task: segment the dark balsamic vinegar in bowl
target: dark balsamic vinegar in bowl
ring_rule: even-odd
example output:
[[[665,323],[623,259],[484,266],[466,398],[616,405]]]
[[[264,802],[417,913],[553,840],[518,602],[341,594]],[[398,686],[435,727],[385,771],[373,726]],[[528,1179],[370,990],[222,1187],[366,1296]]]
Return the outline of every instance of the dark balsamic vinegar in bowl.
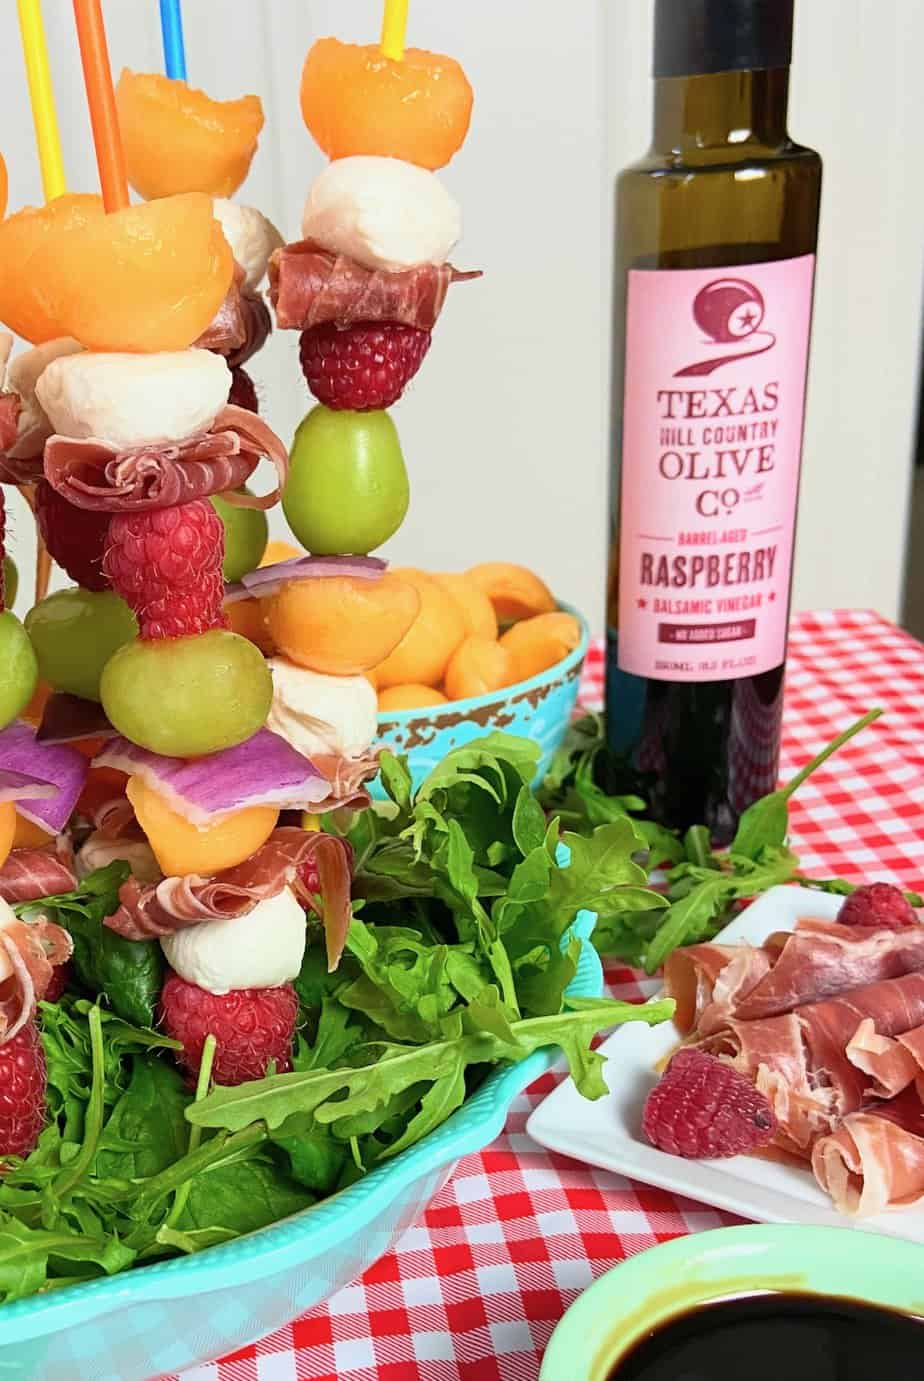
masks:
[[[804,1294],[770,1293],[713,1302],[671,1317],[638,1342],[609,1372],[606,1381],[878,1381],[887,1376],[895,1381],[915,1381],[924,1375],[924,1319],[852,1299]]]

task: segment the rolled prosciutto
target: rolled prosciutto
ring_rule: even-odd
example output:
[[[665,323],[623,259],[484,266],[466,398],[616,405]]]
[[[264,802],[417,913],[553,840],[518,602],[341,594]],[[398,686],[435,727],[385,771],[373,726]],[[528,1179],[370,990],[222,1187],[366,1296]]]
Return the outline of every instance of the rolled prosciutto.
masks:
[[[924,970],[924,926],[891,930],[844,926],[816,919],[802,919],[794,932],[774,933],[759,949],[745,945],[700,944],[672,953],[665,966],[665,989],[677,1002],[676,1021],[685,1034],[697,1029],[704,1036],[719,1030],[733,1018],[750,1021],[771,1017],[865,985]]]
[[[431,330],[442,309],[450,284],[481,277],[480,271],[460,272],[450,265],[421,264],[395,273],[365,268],[346,256],[332,254],[310,239],[276,249],[269,261],[269,293],[279,328],[302,330],[330,322],[345,326],[361,322],[386,321]]]
[[[860,1109],[866,1100],[869,1076],[851,1060],[847,1050],[863,1022],[869,1019],[879,1036],[896,1038],[924,1025],[924,973],[913,973],[861,987],[833,999],[803,1005],[793,1012],[753,1021],[732,1018],[724,1028],[699,1042],[708,1052],[727,1058],[753,1081],[769,1100],[780,1125],[777,1145],[804,1155],[819,1136],[831,1131],[842,1118]]]
[[[120,908],[105,920],[105,925],[127,939],[140,940],[158,938],[203,922],[243,917],[259,903],[279,894],[285,886],[293,886],[306,906],[320,915],[325,928],[329,969],[335,969],[342,953],[350,920],[350,892],[352,853],[348,844],[335,835],[281,826],[248,860],[207,879],[195,875],[166,878],[155,884],[143,885],[131,877],[120,889]],[[310,861],[316,866],[321,886],[321,905],[301,885],[301,873]]]
[[[0,900],[13,904],[24,903],[69,892],[77,886],[70,848],[62,838],[43,847],[31,849],[23,848],[12,850],[0,871]]]
[[[832,1198],[840,1212],[853,1216],[869,1216],[891,1208],[909,1207],[924,1202],[924,1106],[912,1087],[896,1097],[873,1107],[850,1114],[831,1133],[820,1138],[813,1147],[811,1165],[817,1182]]]
[[[108,512],[132,512],[174,506],[239,488],[250,477],[262,456],[268,457],[277,469],[278,485],[272,493],[263,497],[227,495],[238,506],[269,508],[277,501],[287,475],[288,457],[286,447],[262,419],[248,410],[228,404],[218,415],[209,431],[176,443],[151,444],[119,452],[101,442],[53,435],[45,445],[44,474],[52,487],[78,508]]]

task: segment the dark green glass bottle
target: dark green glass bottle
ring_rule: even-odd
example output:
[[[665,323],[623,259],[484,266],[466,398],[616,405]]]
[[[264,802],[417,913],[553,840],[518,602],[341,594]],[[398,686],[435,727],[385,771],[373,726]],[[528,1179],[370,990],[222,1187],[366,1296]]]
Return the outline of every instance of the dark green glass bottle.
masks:
[[[654,134],[651,151],[617,179],[614,325],[612,539],[608,584],[607,710],[610,788],[640,791],[657,817],[678,828],[706,822],[718,843],[729,840],[741,811],[776,782],[821,171],[819,154],[792,142],[786,125],[793,0],[656,0]]]

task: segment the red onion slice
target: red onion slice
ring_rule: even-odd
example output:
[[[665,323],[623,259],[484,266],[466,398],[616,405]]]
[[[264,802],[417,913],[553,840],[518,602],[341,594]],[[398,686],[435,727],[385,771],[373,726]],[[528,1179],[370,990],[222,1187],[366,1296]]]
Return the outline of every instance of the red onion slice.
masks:
[[[387,563],[379,558],[364,556],[333,556],[321,557],[306,555],[259,568],[243,576],[241,582],[248,594],[260,598],[264,598],[276,593],[282,586],[293,581],[319,577],[351,577],[374,580],[379,579],[387,567]]]

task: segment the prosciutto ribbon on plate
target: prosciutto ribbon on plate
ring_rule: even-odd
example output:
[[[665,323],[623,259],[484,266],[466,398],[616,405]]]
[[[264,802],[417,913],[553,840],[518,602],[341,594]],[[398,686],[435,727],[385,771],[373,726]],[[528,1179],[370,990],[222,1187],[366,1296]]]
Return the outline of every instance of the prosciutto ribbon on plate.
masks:
[[[208,879],[196,876],[167,878],[156,884],[144,886],[132,877],[120,888],[120,907],[104,924],[128,940],[155,939],[206,921],[237,918],[251,912],[257,904],[278,894],[285,886],[292,886],[304,904],[319,915],[324,923],[329,971],[337,968],[349,928],[352,851],[345,841],[333,835],[290,827],[277,828],[270,837],[249,859]],[[321,904],[303,888],[300,872],[312,861],[320,878]]]
[[[0,899],[12,905],[34,901],[72,891],[77,885],[70,847],[62,839],[34,849],[13,849],[0,871]]]
[[[44,473],[50,484],[71,503],[80,508],[109,512],[132,512],[172,506],[221,493],[236,506],[266,509],[277,501],[287,474],[288,450],[266,423],[252,412],[233,405],[225,405],[209,431],[176,443],[152,444],[118,451],[98,441],[52,436],[45,446]],[[245,483],[263,456],[270,458],[276,469],[279,484],[271,494],[260,497],[230,493]]]
[[[924,1202],[924,1108],[920,1098],[911,1088],[897,1097],[846,1117],[836,1129],[816,1142],[812,1154],[812,1170],[819,1185],[830,1195],[841,1212],[854,1216],[868,1216],[890,1208],[908,1207]]]
[[[344,326],[360,322],[386,321],[431,330],[441,312],[450,284],[481,277],[480,271],[460,272],[450,265],[421,264],[395,273],[365,268],[346,256],[332,254],[310,239],[276,249],[269,261],[269,293],[279,328],[303,330],[329,322]]]
[[[866,1100],[869,1076],[851,1060],[847,1049],[864,1021],[870,1020],[879,1035],[895,1039],[924,1025],[924,971],[856,988],[837,997],[820,1002],[806,1004],[786,1014],[754,1021],[731,1019],[726,1027],[700,1042],[708,1052],[729,1058],[768,1098],[781,1127],[778,1144],[803,1155],[820,1134],[830,1131],[840,1119],[860,1109]]]
[[[751,1021],[786,1013],[803,1004],[817,1001],[865,985],[924,969],[924,926],[888,930],[839,925],[835,922],[809,919],[800,920],[795,931],[772,934],[760,949],[747,945],[701,944],[675,951],[665,963],[665,991],[677,1001],[676,1022],[685,1035],[695,1029],[703,1036],[721,1029],[732,1018]]]

